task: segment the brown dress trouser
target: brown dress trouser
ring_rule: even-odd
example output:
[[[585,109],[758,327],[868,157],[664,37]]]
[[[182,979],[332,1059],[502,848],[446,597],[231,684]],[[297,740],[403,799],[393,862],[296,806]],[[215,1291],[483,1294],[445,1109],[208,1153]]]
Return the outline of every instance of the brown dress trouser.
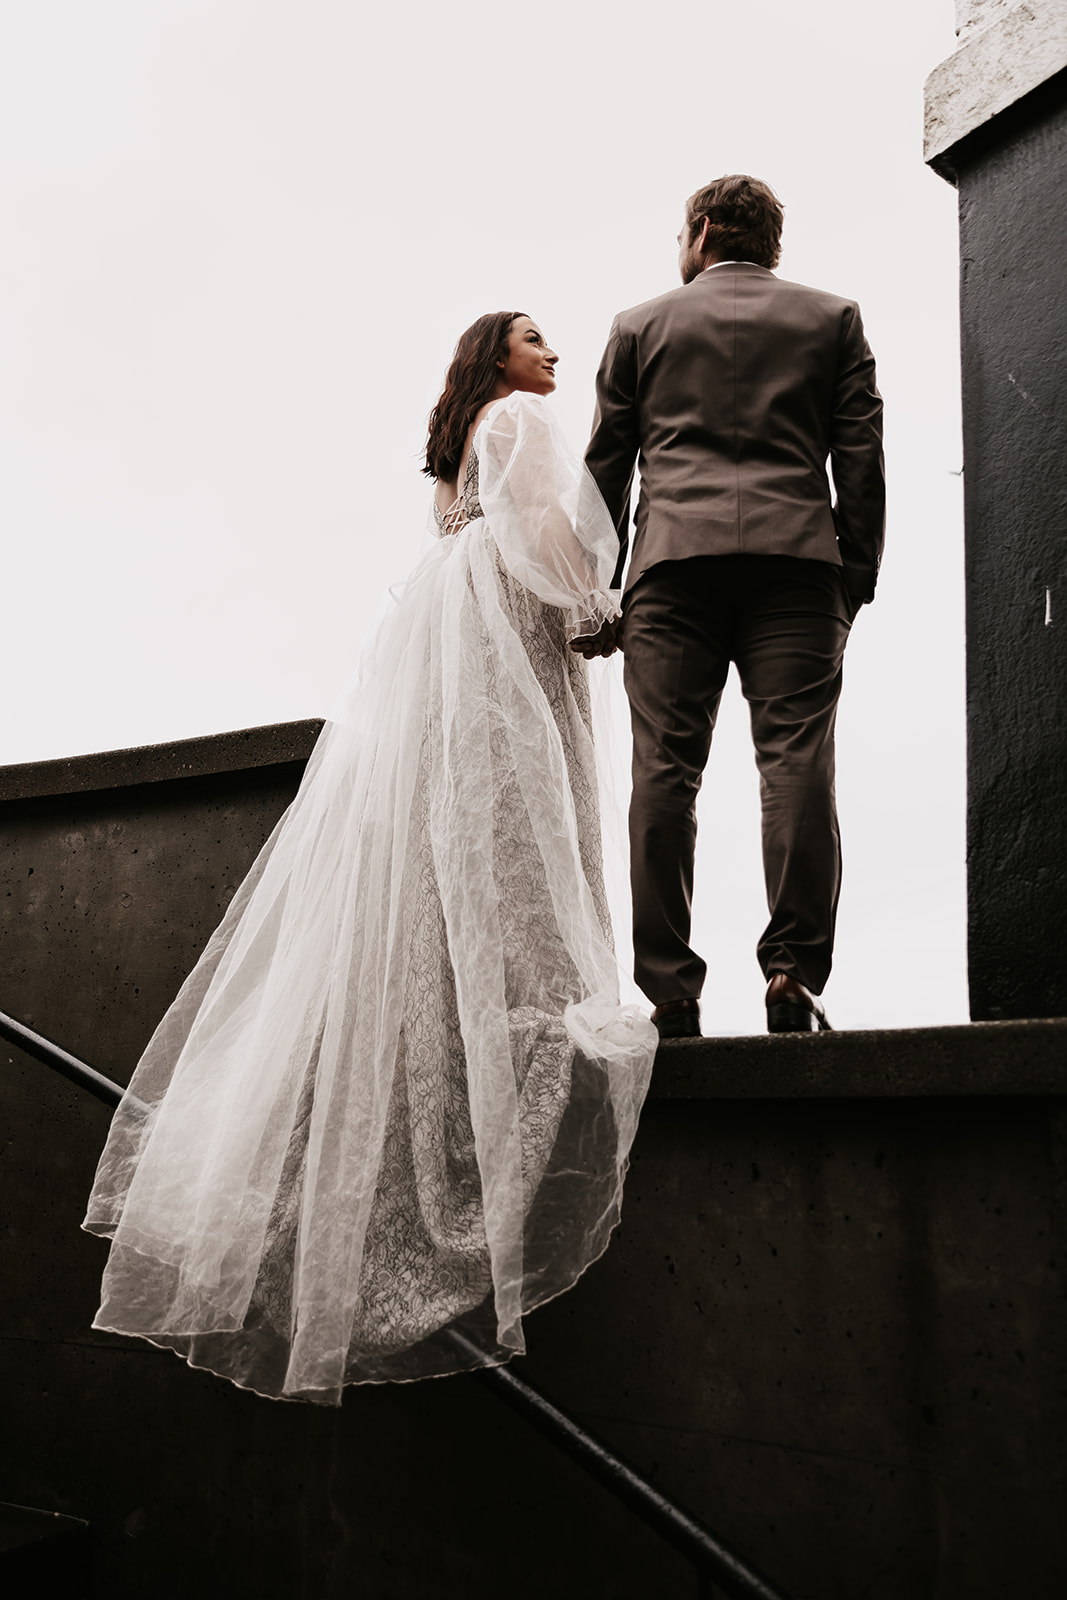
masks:
[[[695,807],[729,664],[735,662],[749,708],[760,781],[764,872],[770,919],[756,950],[763,971],[789,973],[818,995],[830,972],[841,865],[834,783],[834,730],[851,609],[841,570],[826,562],[771,555],[719,555],[660,563],[644,573],[625,599],[622,638],[634,741],[630,834],[636,981],[653,1004],[700,994],[707,966],[689,945],[696,827]]]

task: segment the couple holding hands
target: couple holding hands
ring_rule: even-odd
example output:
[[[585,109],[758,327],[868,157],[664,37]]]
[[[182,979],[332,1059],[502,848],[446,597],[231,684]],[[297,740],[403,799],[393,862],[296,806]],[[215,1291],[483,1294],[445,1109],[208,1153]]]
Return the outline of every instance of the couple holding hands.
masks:
[[[697,1036],[705,964],[689,945],[697,796],[730,661],[749,703],[760,783],[769,923],[758,944],[771,1032],[829,1027],[817,997],[829,975],[840,873],[833,744],[844,649],[855,612],[874,595],[885,521],[880,398],[856,303],[776,278],[783,210],[765,183],[732,175],[691,196],[679,238],[682,287],[616,317],[598,375],[594,427],[583,465],[565,443],[548,405],[557,357],[526,314],[485,315],[462,335],[430,425],[425,471],[435,480],[435,541],[370,646],[344,713],[324,728],[299,791],[147,1048],[109,1134],[84,1226],[113,1239],[96,1327],[145,1337],[264,1395],[338,1403],[346,1383],[430,1376],[521,1352],[523,1314],[567,1288],[603,1250],[618,1216],[626,1164],[659,1037]],[[622,650],[634,738],[630,836],[636,980],[655,1009],[622,1007],[605,892],[586,658]],[[630,505],[635,466],[641,484],[631,544]]]

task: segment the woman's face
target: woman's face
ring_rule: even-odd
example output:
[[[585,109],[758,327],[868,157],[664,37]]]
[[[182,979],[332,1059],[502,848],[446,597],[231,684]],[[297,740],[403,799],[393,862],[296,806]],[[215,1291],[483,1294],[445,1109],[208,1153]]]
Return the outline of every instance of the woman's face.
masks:
[[[523,316],[513,322],[509,331],[506,357],[499,361],[501,369],[500,386],[508,393],[520,390],[542,395],[550,394],[556,387],[554,368],[559,358],[547,345],[539,328],[529,317]]]

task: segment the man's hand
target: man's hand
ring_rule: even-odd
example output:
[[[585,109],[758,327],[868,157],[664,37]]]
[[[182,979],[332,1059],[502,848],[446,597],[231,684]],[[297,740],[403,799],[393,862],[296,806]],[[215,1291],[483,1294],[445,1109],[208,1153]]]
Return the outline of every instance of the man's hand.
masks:
[[[618,637],[621,618],[615,618],[604,622],[595,634],[582,635],[570,640],[570,650],[582,654],[587,660],[600,656],[609,657],[619,648]]]

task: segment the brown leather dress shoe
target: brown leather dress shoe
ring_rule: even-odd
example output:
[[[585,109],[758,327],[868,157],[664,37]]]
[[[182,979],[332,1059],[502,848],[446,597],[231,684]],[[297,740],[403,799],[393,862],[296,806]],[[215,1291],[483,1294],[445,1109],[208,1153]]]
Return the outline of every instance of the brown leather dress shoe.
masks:
[[[794,978],[781,972],[770,975],[766,996],[767,1024],[769,1033],[778,1033],[798,1031],[833,1031],[823,1008],[812,994]]]
[[[665,1002],[653,1010],[651,1020],[657,1028],[661,1039],[700,1037],[700,1004],[697,998],[685,998]]]

